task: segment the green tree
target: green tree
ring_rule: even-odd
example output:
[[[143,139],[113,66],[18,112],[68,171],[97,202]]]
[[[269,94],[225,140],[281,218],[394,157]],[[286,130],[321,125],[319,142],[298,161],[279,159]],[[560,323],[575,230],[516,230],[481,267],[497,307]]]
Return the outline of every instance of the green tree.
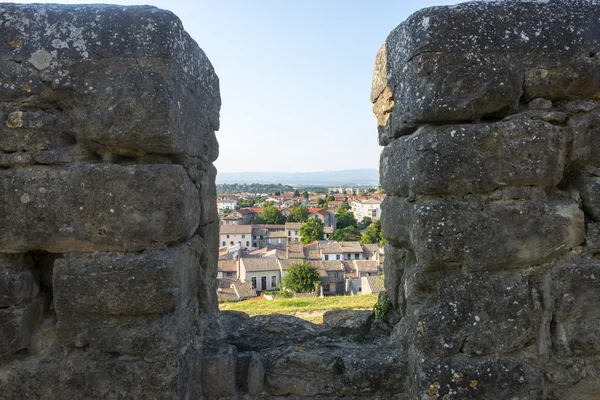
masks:
[[[259,219],[262,223],[269,224],[285,224],[285,217],[274,205],[274,204],[269,202],[264,206],[259,214]]]
[[[357,227],[357,222],[352,212],[346,209],[339,208],[335,215],[336,219],[337,229],[340,229],[351,226],[352,227]]]
[[[330,238],[331,240],[340,241],[357,241],[361,239],[361,235],[359,230],[355,227],[350,226],[340,229],[336,229],[333,233]]]
[[[309,292],[315,290],[316,285],[321,283],[321,279],[316,268],[307,262],[299,262],[297,263],[292,263],[289,268],[287,273],[283,278],[282,282],[283,286],[286,290],[290,290],[296,293]]]
[[[300,205],[293,207],[290,209],[290,213],[287,219],[288,222],[306,222],[308,218],[309,214],[309,210],[303,205]]]
[[[330,195],[329,195],[325,198],[326,202],[332,201],[336,201],[335,200],[334,196]]]
[[[296,189],[293,194],[294,197],[298,197],[300,196],[300,192]]]
[[[379,219],[371,224],[363,234],[360,240],[362,244],[378,244],[383,245],[385,242],[381,228],[381,224]]]
[[[347,201],[345,201],[341,203],[339,207],[340,210],[349,210],[350,208],[350,207]]]
[[[275,190],[273,194],[277,196],[280,196],[281,194],[281,193],[278,189],[276,192]]]
[[[253,207],[255,203],[255,201],[253,200],[249,200],[239,199],[237,205],[238,203],[238,208],[244,208]]]
[[[317,199],[317,205],[320,207],[324,207],[327,203],[327,202],[324,198],[321,198]]]
[[[304,244],[307,244],[313,241],[318,240],[324,240],[324,224],[318,217],[314,217],[309,219],[305,224],[300,227],[301,242]]]
[[[307,201],[309,199],[309,195],[308,191],[304,191],[303,190],[302,195]]]

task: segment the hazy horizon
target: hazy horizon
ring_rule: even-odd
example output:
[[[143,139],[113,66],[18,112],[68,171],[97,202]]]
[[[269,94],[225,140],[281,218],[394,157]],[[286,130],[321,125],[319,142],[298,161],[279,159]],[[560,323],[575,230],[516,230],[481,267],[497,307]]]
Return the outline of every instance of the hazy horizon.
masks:
[[[121,1],[106,0],[87,3],[134,5],[151,5],[173,11],[182,21],[185,28],[209,57],[220,79],[222,103],[221,128],[217,135],[220,145],[220,155],[215,164],[220,174],[252,171],[271,172],[301,172],[377,168],[381,149],[377,143],[376,120],[371,111],[370,95],[371,77],[376,54],[391,30],[417,10],[429,6],[459,3],[452,0],[397,1],[387,0],[377,3],[362,1],[343,2],[310,0],[299,2],[272,0],[251,1],[241,0],[203,1],[129,0]],[[51,3],[74,4],[81,2],[68,0],[42,1],[17,1],[17,3]]]

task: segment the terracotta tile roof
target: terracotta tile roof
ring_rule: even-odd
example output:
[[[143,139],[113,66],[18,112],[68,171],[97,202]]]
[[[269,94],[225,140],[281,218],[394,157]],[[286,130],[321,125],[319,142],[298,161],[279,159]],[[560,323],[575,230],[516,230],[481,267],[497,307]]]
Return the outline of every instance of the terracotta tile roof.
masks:
[[[347,242],[338,242],[338,243],[342,249],[343,254],[344,253],[362,253],[363,249],[359,241],[349,241]]]
[[[227,287],[229,288],[218,288],[217,291],[218,302],[232,301],[236,301],[240,300],[237,294],[233,288]]]
[[[245,257],[241,259],[241,263],[245,268],[247,272],[272,271],[279,270],[279,267],[276,258],[245,258]]]
[[[226,234],[246,234],[251,235],[252,233],[252,225],[226,225],[226,224],[220,226],[220,233],[221,235]]]
[[[255,207],[251,208],[251,210],[258,214],[259,213],[262,211],[262,208],[253,208]]]
[[[324,233],[328,234],[332,234],[334,232],[334,228],[331,226],[328,226],[324,227]]]
[[[300,228],[303,224],[302,222],[287,222],[285,225],[285,229],[288,230],[299,230]]]
[[[240,220],[241,218],[241,216],[239,214],[231,213],[226,216],[222,218],[225,220]]]
[[[282,231],[286,229],[286,225],[282,224],[253,224],[252,226],[256,228],[259,228],[269,230],[271,231],[276,230],[280,230]]]
[[[362,244],[363,252],[367,258],[379,252],[379,246],[376,244]]]
[[[240,300],[257,296],[255,289],[252,288],[252,284],[249,282],[234,281],[233,285],[235,290]]]
[[[235,260],[219,260],[218,263],[218,271],[221,272],[237,272],[237,261]]]

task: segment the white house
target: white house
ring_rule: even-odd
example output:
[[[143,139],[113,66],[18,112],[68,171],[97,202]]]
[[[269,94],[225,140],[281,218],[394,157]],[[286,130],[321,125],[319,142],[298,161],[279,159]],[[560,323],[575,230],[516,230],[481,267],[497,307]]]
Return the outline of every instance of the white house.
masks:
[[[280,267],[276,258],[241,258],[239,266],[239,276],[242,281],[251,282],[253,288],[258,291],[275,290],[279,287],[281,280],[281,272]]]
[[[219,246],[232,246],[236,244],[240,244],[243,248],[249,251],[254,250],[256,247],[253,246],[252,235],[252,225],[220,225]]]
[[[235,210],[237,207],[237,199],[235,198],[230,198],[226,197],[224,198],[219,198],[217,202],[217,206],[219,214],[222,215],[226,214],[227,210],[232,211],[230,210]]]
[[[353,200],[351,204],[351,208],[355,218],[359,222],[363,222],[364,217],[368,217],[372,219],[379,219],[381,216],[381,200],[375,199],[368,199],[364,200]]]

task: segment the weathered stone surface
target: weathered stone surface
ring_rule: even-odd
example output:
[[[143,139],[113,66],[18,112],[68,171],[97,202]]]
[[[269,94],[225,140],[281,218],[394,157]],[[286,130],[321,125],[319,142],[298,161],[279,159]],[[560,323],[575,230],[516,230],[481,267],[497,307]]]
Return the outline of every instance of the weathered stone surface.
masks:
[[[183,306],[191,299],[196,297],[198,265],[202,249],[202,240],[196,236],[184,244],[172,246],[164,250],[156,250],[134,255],[119,255],[96,253],[91,255],[81,254],[70,254],[55,262],[53,278],[54,286],[54,306],[59,318],[84,317],[89,314],[118,316],[148,314],[162,314]]]
[[[306,341],[315,338],[323,331],[323,327],[309,322],[293,316],[278,314],[268,314],[255,316],[243,321],[236,329],[230,332],[227,338],[227,342],[236,346],[239,351],[258,351],[279,346],[285,343],[289,345]]]
[[[156,357],[161,358],[167,352],[174,351],[192,340],[192,336],[196,330],[193,322],[197,315],[197,304],[195,299],[184,306],[164,314],[112,315],[103,315],[89,314],[85,317],[78,315],[58,314],[57,331],[60,345],[69,349],[76,348],[88,348],[106,353],[112,353],[142,357]]]
[[[538,323],[541,306],[538,293],[528,278],[515,271],[498,274],[484,273],[466,273],[442,271],[434,274],[417,273],[407,279],[406,285],[406,317],[402,322],[408,324],[407,331],[410,336],[404,339],[417,346],[426,356],[438,356],[465,355],[476,356],[507,353],[522,349],[533,342],[537,335],[539,327]]]
[[[542,375],[539,370],[516,357],[454,359],[434,357],[426,358],[419,354],[412,355],[410,370],[411,376],[415,377],[415,386],[411,398],[416,399],[428,400],[432,398],[483,399],[544,399],[544,384]]]
[[[34,300],[26,304],[18,305],[6,308],[0,308],[0,359],[6,356],[28,347],[31,339],[32,333],[38,322],[42,313],[42,305],[40,300]]]
[[[183,29],[181,22],[172,13],[151,7],[84,6],[28,5],[5,4],[0,10],[0,19],[8,21],[0,31],[0,52],[7,59],[0,66],[4,80],[0,94],[3,98],[17,102],[27,96],[29,113],[49,113],[54,116],[59,110],[72,122],[70,129],[77,141],[94,147],[99,151],[127,155],[145,153],[193,154],[213,161],[219,153],[214,133],[219,127],[220,96],[218,79],[207,57]],[[27,118],[20,118],[10,113],[23,111],[9,108],[9,128],[32,128]],[[46,120],[37,117],[38,127]]]
[[[516,111],[521,95],[527,102],[539,97],[554,101],[562,100],[594,99],[600,90],[600,67],[596,55],[600,47],[597,37],[597,26],[588,22],[600,16],[600,8],[597,4],[565,1],[535,2],[506,1],[502,2],[470,2],[451,7],[433,7],[417,12],[391,32],[377,57],[370,100],[377,104],[382,93],[392,92],[393,111],[389,117],[382,118],[383,107],[377,107],[380,144],[385,145],[398,136],[414,131],[420,124],[433,122],[466,121]]]
[[[407,246],[414,250],[418,264],[425,271],[451,266],[461,266],[468,271],[508,269],[535,263],[541,263],[583,243],[585,231],[583,214],[575,201],[564,198],[530,201],[507,201],[486,203],[480,202],[428,200],[411,203],[403,198],[388,196],[382,205],[384,216],[382,223],[383,235],[393,244],[400,247]]]
[[[586,224],[586,246],[589,252],[593,254],[600,253],[600,223],[594,222],[590,222]]]
[[[598,322],[600,315],[600,311],[596,305],[600,300],[600,264],[578,264],[574,265],[558,265],[552,275],[553,282],[552,293],[554,300],[554,310],[551,331],[553,339],[553,347],[556,354],[562,357],[568,356],[595,355],[600,354],[600,326]]]
[[[107,164],[84,164],[58,168],[37,167],[0,171],[0,252],[13,253],[35,250],[45,250],[51,252],[110,251],[140,251],[154,243],[173,243],[189,238],[194,232],[198,224],[199,198],[197,191],[182,166],[168,165],[123,166]]]
[[[600,221],[600,177],[594,176],[584,176],[577,181],[575,185],[579,188],[579,192],[583,202],[583,209],[586,213],[586,215],[595,221]]]
[[[216,352],[203,355],[201,359],[202,367],[202,379],[203,385],[202,390],[207,399],[229,398],[237,393],[236,380],[237,349],[233,346],[222,346]]]
[[[0,308],[3,308],[28,302],[38,295],[39,287],[30,269],[33,263],[32,258],[22,255],[8,255],[0,254]]]
[[[600,150],[600,110],[596,110],[586,113],[576,114],[568,119],[567,126],[571,136],[570,161],[570,168],[575,171],[579,172],[588,166],[600,167],[597,155]]]
[[[369,331],[374,318],[373,311],[371,310],[332,310],[326,311],[323,315],[323,326],[336,335],[356,337],[358,339],[367,335]]]
[[[40,360],[33,358],[18,360],[0,366],[0,391],[4,399],[103,399],[114,400],[130,398],[141,399],[180,399],[189,396],[187,385],[188,377],[192,372],[186,367],[190,351],[172,353],[162,359],[135,357],[125,357],[113,354],[105,354],[91,351],[87,349],[74,349],[62,360]]]
[[[251,395],[258,395],[262,393],[264,389],[265,379],[265,370],[264,365],[261,358],[259,354],[255,352],[251,352],[249,358],[249,362],[247,374],[247,383],[248,393]]]
[[[566,144],[567,134],[560,128],[545,122],[522,118],[493,123],[435,126],[422,127],[411,135],[399,138],[386,147],[381,155],[380,166],[381,184],[388,194],[404,196],[415,194],[434,195],[480,193],[486,193],[503,186],[536,185],[555,186],[561,181],[565,164]]]
[[[198,235],[203,239],[203,248],[198,269],[198,298],[199,310],[201,313],[212,314],[216,313],[218,309],[217,289],[216,280],[218,265],[219,229],[219,222],[212,222],[205,225],[200,225],[197,231]]]

